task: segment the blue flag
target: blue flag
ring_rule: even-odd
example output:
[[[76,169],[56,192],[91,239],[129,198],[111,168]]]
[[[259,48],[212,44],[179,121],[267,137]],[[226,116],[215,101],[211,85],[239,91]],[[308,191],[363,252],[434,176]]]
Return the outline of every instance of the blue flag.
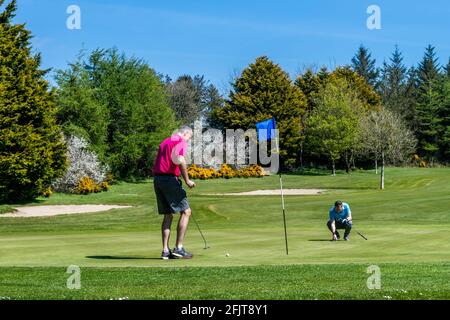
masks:
[[[263,141],[270,140],[272,137],[272,130],[276,130],[276,123],[274,118],[258,123],[256,125],[258,137],[258,141]]]

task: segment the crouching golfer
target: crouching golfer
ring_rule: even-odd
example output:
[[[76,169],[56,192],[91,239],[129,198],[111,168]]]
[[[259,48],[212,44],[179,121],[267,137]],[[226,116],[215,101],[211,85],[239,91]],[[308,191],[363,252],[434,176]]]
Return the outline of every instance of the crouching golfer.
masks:
[[[153,165],[154,184],[159,214],[164,215],[162,226],[162,237],[163,251],[161,257],[162,259],[179,258],[189,259],[194,256],[183,248],[183,242],[191,213],[191,210],[187,198],[186,192],[182,187],[182,183],[180,177],[180,173],[189,189],[195,187],[195,183],[189,179],[187,171],[185,158],[187,146],[187,142],[191,139],[193,133],[191,128],[184,126],[179,129],[174,135],[166,139],[160,144],[157,156]],[[172,252],[169,248],[169,243],[173,214],[180,212],[180,218],[178,223],[176,245]]]
[[[351,231],[352,227],[352,216],[350,207],[348,204],[338,200],[335,204],[329,211],[329,220],[327,223],[328,228],[332,233],[332,240],[335,241],[340,239],[340,235],[337,229],[345,229],[344,238],[345,242],[349,240],[349,235]]]

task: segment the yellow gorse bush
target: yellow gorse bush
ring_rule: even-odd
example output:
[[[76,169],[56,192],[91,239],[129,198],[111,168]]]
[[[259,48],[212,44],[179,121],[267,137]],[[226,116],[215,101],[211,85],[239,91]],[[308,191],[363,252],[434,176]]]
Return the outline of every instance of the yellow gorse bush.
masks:
[[[194,164],[188,167],[188,174],[190,178],[195,179],[200,179],[202,180],[218,178],[223,178],[228,179],[236,177],[246,178],[253,177],[262,177],[264,174],[263,168],[257,165],[253,165],[237,170],[226,164],[222,164],[220,169],[216,170],[213,168],[201,168]]]
[[[103,191],[107,191],[109,188],[109,184],[105,181],[100,184],[96,184],[94,180],[89,177],[85,176],[85,177],[81,178],[75,191],[77,194],[81,194],[98,193]]]

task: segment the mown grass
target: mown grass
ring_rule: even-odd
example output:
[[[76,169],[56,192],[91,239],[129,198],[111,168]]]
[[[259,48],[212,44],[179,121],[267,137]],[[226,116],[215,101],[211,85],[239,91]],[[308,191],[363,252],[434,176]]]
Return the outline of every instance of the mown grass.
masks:
[[[203,242],[194,224],[190,225],[185,244],[196,256],[190,261],[160,261],[160,217],[156,212],[156,204],[151,180],[140,183],[118,183],[108,192],[85,196],[56,194],[48,199],[40,199],[32,205],[73,204],[113,204],[130,205],[134,208],[95,213],[41,218],[0,218],[0,297],[7,293],[16,298],[108,298],[111,293],[136,298],[191,299],[184,292],[173,289],[178,281],[192,286],[192,298],[249,298],[310,299],[346,298],[377,299],[384,295],[396,298],[416,299],[427,298],[449,298],[448,268],[450,247],[450,169],[387,168],[385,191],[378,190],[379,177],[371,171],[361,171],[348,175],[342,173],[335,177],[326,174],[288,175],[283,176],[284,188],[317,188],[326,190],[323,194],[316,196],[286,196],[286,206],[290,256],[285,255],[280,196],[219,196],[211,194],[279,188],[278,176],[264,178],[197,181],[198,187],[188,192],[194,215],[201,226],[211,248],[203,251]],[[337,198],[351,203],[355,228],[370,239],[366,242],[353,231],[350,242],[329,242],[330,235],[325,225],[328,210]],[[59,279],[55,284],[44,279],[51,278],[66,279],[68,275],[59,273],[71,264],[81,266],[87,284],[83,290],[66,292]],[[364,291],[365,268],[371,264],[384,265],[383,291]],[[35,293],[32,285],[28,286],[18,278],[49,287],[41,293]],[[15,206],[0,206],[3,212]],[[421,285],[424,289],[415,291],[412,287]],[[394,290],[407,290],[410,294],[399,293]],[[309,289],[307,279],[314,279]],[[349,282],[341,281],[342,274]]]

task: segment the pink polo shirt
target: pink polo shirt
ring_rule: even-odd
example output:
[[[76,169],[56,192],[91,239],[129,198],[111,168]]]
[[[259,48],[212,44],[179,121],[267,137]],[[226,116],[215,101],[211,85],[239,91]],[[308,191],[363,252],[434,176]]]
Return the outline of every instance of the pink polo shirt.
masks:
[[[182,137],[175,133],[174,135],[166,139],[160,144],[157,156],[154,163],[153,170],[153,175],[171,175],[180,176],[181,172],[180,171],[179,165],[175,164],[172,159],[179,155],[184,156],[186,155],[187,145],[186,141],[183,140]]]

